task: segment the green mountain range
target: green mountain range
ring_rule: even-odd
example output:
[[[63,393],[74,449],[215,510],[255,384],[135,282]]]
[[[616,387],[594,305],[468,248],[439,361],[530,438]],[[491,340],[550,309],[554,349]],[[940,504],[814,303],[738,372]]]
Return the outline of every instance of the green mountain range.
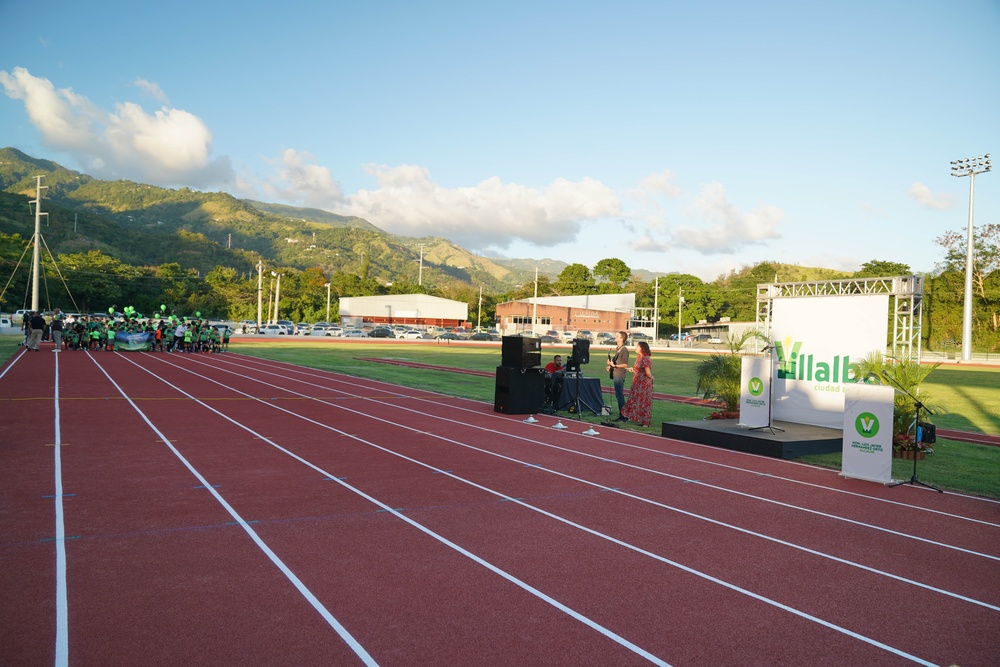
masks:
[[[238,199],[226,193],[163,188],[125,180],[103,181],[43,159],[34,158],[12,148],[0,149],[0,232],[27,238],[34,232],[34,210],[29,201],[35,199],[39,175],[44,188],[42,210],[47,213],[41,235],[54,255],[99,250],[128,264],[154,266],[173,261],[204,274],[221,264],[248,273],[258,261],[300,269],[318,268],[327,276],[339,270],[362,275],[385,284],[400,280],[443,288],[456,284],[483,286],[491,292],[505,292],[532,279],[536,266],[542,274],[554,279],[567,264],[556,260],[511,260],[484,258],[440,237],[415,238],[388,234],[362,218],[340,216],[321,210]]]

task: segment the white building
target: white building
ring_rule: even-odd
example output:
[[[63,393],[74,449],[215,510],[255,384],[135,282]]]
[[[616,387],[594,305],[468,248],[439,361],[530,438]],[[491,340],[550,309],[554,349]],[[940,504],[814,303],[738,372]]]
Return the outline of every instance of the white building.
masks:
[[[460,326],[467,322],[468,316],[468,307],[467,303],[421,294],[400,294],[358,297],[344,297],[339,299],[339,312],[342,323],[400,324],[430,326]]]

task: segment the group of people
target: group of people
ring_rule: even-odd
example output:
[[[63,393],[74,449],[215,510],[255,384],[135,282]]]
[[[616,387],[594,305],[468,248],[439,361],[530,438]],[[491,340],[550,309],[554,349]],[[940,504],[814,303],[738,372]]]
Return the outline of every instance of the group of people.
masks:
[[[221,332],[207,321],[201,320],[186,321],[175,317],[153,320],[140,320],[136,318],[115,319],[93,316],[66,319],[57,308],[48,322],[40,312],[32,312],[24,316],[23,327],[26,336],[22,344],[28,351],[39,351],[41,341],[51,339],[55,346],[55,350],[115,351],[119,349],[141,349],[157,352],[220,352],[228,350],[231,331],[228,326]]]
[[[653,377],[649,344],[642,340],[636,344],[636,358],[633,365],[629,365],[630,352],[627,346],[628,334],[622,331],[615,335],[616,347],[614,352],[608,354],[607,371],[613,384],[619,412],[616,422],[624,422],[633,421],[645,427],[651,426],[652,414]],[[561,355],[556,354],[544,368],[546,405],[554,407],[558,402],[562,387],[561,377],[564,370]],[[627,400],[625,394],[625,379],[630,373],[632,377],[631,387]]]

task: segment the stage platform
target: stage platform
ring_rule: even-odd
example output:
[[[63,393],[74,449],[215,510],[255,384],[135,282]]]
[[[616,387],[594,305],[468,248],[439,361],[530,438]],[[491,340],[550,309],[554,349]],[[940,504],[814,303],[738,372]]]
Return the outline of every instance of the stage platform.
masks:
[[[662,424],[662,436],[737,451],[785,459],[791,459],[806,455],[838,452],[842,450],[843,430],[778,421],[774,422],[775,429],[773,433],[770,429],[751,429],[739,426],[738,419],[724,420],[707,420],[680,422],[666,422]]]

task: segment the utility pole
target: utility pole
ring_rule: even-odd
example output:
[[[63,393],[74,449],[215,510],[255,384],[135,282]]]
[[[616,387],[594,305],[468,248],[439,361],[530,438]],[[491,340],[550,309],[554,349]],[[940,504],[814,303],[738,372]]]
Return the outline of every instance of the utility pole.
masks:
[[[682,307],[684,303],[684,299],[682,295],[682,288],[678,287],[678,342],[683,348],[682,316]]]
[[[658,331],[659,314],[658,305],[658,275],[655,280],[654,297],[654,307],[653,312],[654,328],[653,343],[657,343]]]
[[[275,292],[274,310],[274,314],[273,323],[277,324],[279,317],[280,284],[282,275],[283,274],[272,272],[272,276],[276,276],[277,280]]]
[[[40,270],[41,220],[43,215],[47,216],[49,214],[41,212],[42,191],[48,188],[45,186],[41,186],[41,180],[45,176],[40,175],[36,177],[36,199],[28,203],[35,204],[35,226],[33,240],[32,279],[32,310],[38,312],[39,308]]]
[[[481,322],[482,300],[482,293],[483,289],[481,285],[480,290],[478,305],[477,326],[477,330],[481,328]]]
[[[326,311],[326,323],[329,324],[330,322],[330,315],[331,293],[331,283],[327,282],[324,286],[325,286],[327,290]]]
[[[257,264],[258,286],[257,313],[257,332],[260,331],[262,324],[262,262],[260,259]]]
[[[420,252],[419,268],[418,277],[418,286],[422,286],[422,279],[423,259],[423,255],[425,244],[421,243],[416,245],[418,245]]]
[[[537,266],[535,270],[534,287],[533,312],[532,319],[532,332],[535,333],[535,329],[537,322],[537,309],[538,287],[538,271]]]

